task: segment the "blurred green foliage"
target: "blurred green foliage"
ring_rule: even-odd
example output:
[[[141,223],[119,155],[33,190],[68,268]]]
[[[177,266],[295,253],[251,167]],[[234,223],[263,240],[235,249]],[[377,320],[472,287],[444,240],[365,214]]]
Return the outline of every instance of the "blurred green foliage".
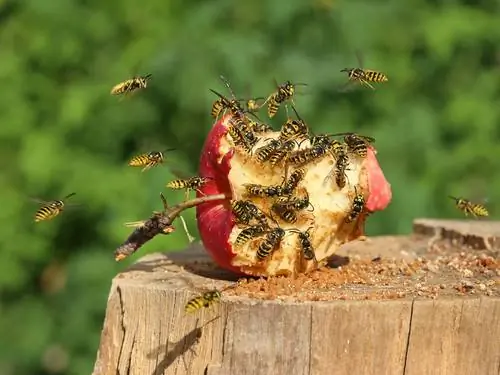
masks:
[[[133,258],[116,265],[112,253],[131,231],[121,223],[148,217],[152,210],[161,208],[159,193],[173,176],[165,166],[145,172],[125,166],[131,155],[157,148],[177,147],[168,157],[189,174],[195,174],[204,135],[212,125],[209,110],[214,97],[207,88],[226,93],[218,75],[225,74],[238,94],[260,96],[273,90],[273,79],[309,83],[296,100],[298,111],[318,131],[357,131],[375,137],[380,162],[393,189],[393,200],[388,209],[373,216],[368,225],[369,234],[409,233],[414,217],[461,217],[446,194],[462,195],[475,199],[489,198],[493,218],[500,207],[499,147],[500,133],[500,28],[498,22],[500,4],[497,0],[459,1],[416,0],[375,2],[366,0],[210,1],[190,0],[108,1],[86,0],[0,0],[0,70],[3,92],[0,102],[1,221],[0,310],[0,375],[89,374],[93,368],[111,277],[146,252],[183,248],[187,241],[182,231],[150,242]],[[363,52],[365,67],[384,71],[390,80],[373,91],[361,88],[345,94],[337,90],[347,79],[340,69],[357,66],[355,49]],[[34,224],[32,218],[37,206],[28,198],[57,199],[73,191],[78,193],[71,201],[78,204],[53,221]],[[111,86],[136,74],[153,73],[148,89],[123,102],[108,94]],[[182,199],[182,192],[166,192],[170,203]],[[193,210],[185,215],[193,232],[196,227]],[[273,124],[284,120],[282,110]]]

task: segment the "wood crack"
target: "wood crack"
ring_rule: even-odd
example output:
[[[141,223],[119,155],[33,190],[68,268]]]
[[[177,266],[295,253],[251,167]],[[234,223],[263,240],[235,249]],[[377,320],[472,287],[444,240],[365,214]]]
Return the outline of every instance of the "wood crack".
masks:
[[[412,326],[414,311],[415,298],[414,300],[413,298],[410,310],[410,318],[408,326],[407,343],[406,342],[405,354],[403,370],[403,375],[406,375],[407,371],[408,359],[409,351],[411,342]]]

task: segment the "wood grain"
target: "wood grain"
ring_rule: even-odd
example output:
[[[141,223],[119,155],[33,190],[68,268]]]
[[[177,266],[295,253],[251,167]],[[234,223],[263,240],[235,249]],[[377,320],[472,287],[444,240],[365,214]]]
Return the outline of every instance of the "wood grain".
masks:
[[[220,304],[191,315],[184,314],[184,304],[203,289],[228,287],[236,283],[230,274],[215,267],[199,244],[183,252],[147,255],[113,279],[105,319],[93,375],[158,375],[162,374],[191,375],[345,375],[500,375],[500,297],[458,295],[434,300],[409,297],[391,300],[296,301],[288,296],[265,300],[235,295],[224,295]],[[360,254],[366,255],[367,246],[383,247],[383,241],[375,239],[365,244]],[[403,240],[405,258],[413,254],[409,237]],[[402,256],[394,238],[391,242],[395,257]],[[356,256],[356,245],[349,245],[349,256]],[[352,294],[360,290],[353,286]]]

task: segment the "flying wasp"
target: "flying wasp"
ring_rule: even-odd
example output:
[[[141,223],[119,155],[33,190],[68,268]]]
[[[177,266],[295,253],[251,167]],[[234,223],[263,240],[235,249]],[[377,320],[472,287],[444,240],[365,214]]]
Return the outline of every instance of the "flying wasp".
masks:
[[[268,230],[268,226],[263,226],[265,225],[257,224],[259,225],[254,225],[246,228],[241,231],[238,235],[235,241],[235,245],[238,246],[242,246],[250,240],[259,236],[263,234]]]
[[[33,200],[43,205],[39,208],[36,212],[34,216],[34,221],[37,222],[43,221],[50,220],[57,216],[64,210],[65,204],[65,200],[66,200],[77,193],[70,193],[61,200],[44,201],[36,199]]]
[[[282,84],[278,84],[275,79],[277,90],[270,95],[266,100],[264,104],[268,102],[268,115],[271,119],[275,116],[281,104],[287,101],[291,101],[292,105],[295,105],[293,101],[293,97],[297,86],[308,86],[304,83],[292,83],[291,81],[287,81]],[[288,109],[285,103],[285,109],[288,114]]]
[[[266,236],[259,245],[256,255],[258,260],[263,260],[267,257],[278,248],[282,240],[285,235],[285,230],[279,227],[271,229],[267,232]]]
[[[186,313],[192,313],[197,311],[203,308],[207,308],[220,301],[222,295],[220,291],[216,289],[208,291],[193,298],[189,300],[186,304],[184,309]]]
[[[351,210],[348,215],[345,219],[345,223],[350,223],[357,219],[364,209],[365,203],[365,199],[363,195],[362,194],[358,194],[356,190],[356,194],[353,200]]]
[[[147,87],[148,82],[152,75],[148,74],[144,76],[137,76],[122,82],[114,86],[110,91],[111,95],[119,95],[123,94],[127,95],[137,90],[144,89]]]
[[[141,172],[143,172],[155,166],[159,165],[164,162],[165,158],[164,152],[176,150],[174,149],[168,149],[163,151],[154,151],[147,153],[142,154],[135,156],[129,161],[128,165],[136,167],[144,167]]]
[[[188,197],[190,190],[194,190],[199,192],[199,189],[204,185],[214,179],[211,177],[207,177],[195,176],[185,179],[176,179],[171,181],[166,184],[166,187],[177,190],[186,189],[186,201]]]
[[[346,68],[341,70],[341,72],[346,72],[348,76],[349,80],[339,91],[345,91],[349,87],[352,82],[357,82],[374,90],[374,88],[371,83],[380,83],[388,81],[388,77],[384,74],[380,72],[373,70],[367,69],[363,69],[363,60],[361,54],[357,50],[356,56],[359,66],[358,68]]]
[[[344,142],[348,145],[349,151],[358,156],[364,159],[367,155],[367,151],[368,145],[375,142],[375,138],[367,136],[365,136],[350,132],[345,133],[337,133],[332,136],[339,136],[344,135]]]
[[[456,206],[459,210],[463,211],[466,216],[470,214],[476,218],[479,217],[485,217],[489,216],[488,210],[483,204],[473,203],[466,199],[461,197],[448,196],[449,198],[454,200]]]

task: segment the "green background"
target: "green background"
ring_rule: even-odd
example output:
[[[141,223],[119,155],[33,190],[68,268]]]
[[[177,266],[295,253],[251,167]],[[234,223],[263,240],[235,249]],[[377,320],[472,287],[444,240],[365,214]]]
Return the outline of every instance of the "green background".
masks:
[[[414,217],[461,217],[447,194],[461,195],[478,200],[487,199],[494,219],[500,197],[499,165],[500,65],[499,1],[493,0],[466,1],[398,0],[380,1],[298,0],[276,1],[182,0],[114,1],[90,0],[0,0],[0,73],[2,85],[0,108],[1,217],[0,306],[0,375],[89,374],[93,367],[111,278],[143,254],[160,250],[180,249],[188,243],[182,231],[149,242],[138,254],[117,265],[112,253],[130,232],[122,223],[142,219],[161,206],[158,195],[172,175],[165,165],[143,173],[126,165],[132,155],[153,149],[178,148],[167,156],[187,174],[195,174],[204,137],[212,123],[209,113],[214,96],[208,88],[227,93],[217,76],[224,73],[239,96],[264,96],[273,90],[273,78],[310,84],[295,100],[300,114],[317,131],[356,131],[376,138],[379,161],[393,189],[393,200],[388,209],[369,218],[369,234],[409,233]],[[390,80],[373,90],[360,88],[344,94],[337,91],[347,78],[341,68],[357,66],[355,51],[359,49],[364,57],[364,67],[384,71]],[[37,205],[28,198],[56,199],[74,191],[78,194],[70,200],[76,205],[51,222],[32,223]],[[153,74],[149,88],[129,100],[120,101],[108,93],[113,85],[136,74]],[[185,215],[191,230],[196,233],[193,209]],[[182,200],[182,192],[166,193],[171,202]],[[281,110],[274,124],[284,120]]]

